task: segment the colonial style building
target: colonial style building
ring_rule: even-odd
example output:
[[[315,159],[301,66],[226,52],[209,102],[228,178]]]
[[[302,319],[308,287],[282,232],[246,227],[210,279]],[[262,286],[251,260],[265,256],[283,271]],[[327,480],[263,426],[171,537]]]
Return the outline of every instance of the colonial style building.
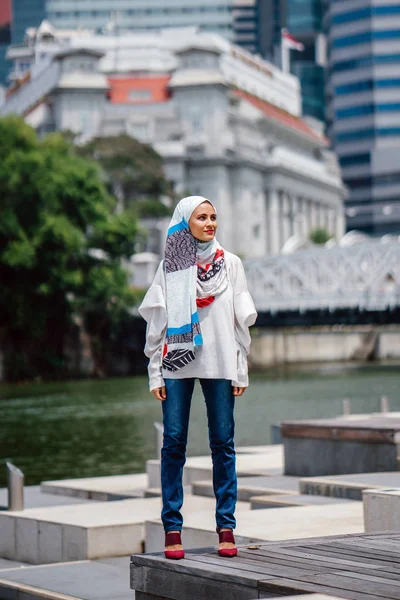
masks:
[[[310,231],[318,227],[326,228],[333,237],[341,237],[344,231],[343,200],[345,193],[337,163],[322,133],[301,117],[301,99],[298,80],[217,35],[202,33],[194,29],[176,32],[172,30],[115,37],[76,33],[63,34],[44,24],[41,31],[30,32],[31,39],[25,47],[11,49],[9,55],[16,64],[34,52],[31,66],[8,91],[6,101],[0,108],[0,114],[19,113],[41,133],[53,130],[74,130],[83,142],[97,135],[108,136],[125,133],[152,144],[164,158],[166,173],[179,195],[200,194],[214,201],[220,212],[220,241],[228,249],[248,258],[280,252],[290,237],[306,238]]]

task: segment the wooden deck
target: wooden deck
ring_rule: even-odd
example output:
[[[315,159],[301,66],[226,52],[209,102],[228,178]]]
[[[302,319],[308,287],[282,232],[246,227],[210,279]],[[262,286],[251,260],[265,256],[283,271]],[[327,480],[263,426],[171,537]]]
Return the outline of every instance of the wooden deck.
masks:
[[[317,593],[354,600],[400,600],[400,532],[392,533],[366,534],[317,538],[241,546],[237,557],[230,559],[219,558],[214,548],[188,551],[185,559],[178,561],[165,560],[162,554],[134,555],[131,559],[131,588],[136,590],[136,600],[248,600],[258,598],[272,598],[309,593]]]

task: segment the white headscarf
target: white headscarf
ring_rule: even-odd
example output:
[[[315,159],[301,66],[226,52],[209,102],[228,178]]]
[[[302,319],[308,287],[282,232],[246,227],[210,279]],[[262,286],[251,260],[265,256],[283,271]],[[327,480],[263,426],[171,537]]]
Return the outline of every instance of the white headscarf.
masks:
[[[168,321],[167,328],[166,345],[164,349],[163,366],[167,370],[176,371],[195,359],[194,348],[203,344],[197,309],[196,297],[204,298],[220,294],[227,286],[227,280],[222,248],[215,238],[208,242],[202,242],[196,239],[192,234],[189,227],[189,221],[194,210],[202,203],[209,202],[216,212],[214,205],[207,199],[201,196],[189,196],[181,200],[176,207],[170,223],[166,244],[164,265],[166,277],[167,317]],[[203,265],[209,263],[205,269],[201,269],[198,280],[198,265],[199,261]],[[213,262],[219,252],[218,260]]]

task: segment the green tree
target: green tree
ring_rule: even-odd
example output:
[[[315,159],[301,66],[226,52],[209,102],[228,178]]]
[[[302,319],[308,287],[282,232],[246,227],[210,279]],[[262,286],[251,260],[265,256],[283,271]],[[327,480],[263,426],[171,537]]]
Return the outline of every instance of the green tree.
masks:
[[[162,158],[150,145],[142,143],[126,134],[108,137],[96,137],[78,150],[81,155],[96,161],[102,168],[104,178],[110,191],[119,201],[120,205],[132,211],[139,217],[152,217],[165,216],[171,214],[171,209],[159,200],[162,196],[173,197],[172,187],[165,177]]]
[[[328,240],[332,238],[332,236],[329,232],[329,231],[324,228],[316,228],[309,233],[309,237],[310,241],[314,243],[314,244],[321,245],[325,244]]]
[[[88,160],[77,155],[73,145],[58,134],[53,134],[40,141],[33,130],[17,117],[0,118],[0,279],[1,283],[0,306],[0,343],[5,352],[5,374],[7,379],[14,380],[37,377],[57,377],[67,375],[69,368],[67,348],[69,339],[77,324],[85,324],[90,336],[97,374],[104,374],[106,347],[112,333],[113,327],[134,303],[137,295],[128,287],[127,276],[120,260],[133,254],[137,230],[135,219],[130,215],[115,212],[116,201],[107,191],[97,166]]]

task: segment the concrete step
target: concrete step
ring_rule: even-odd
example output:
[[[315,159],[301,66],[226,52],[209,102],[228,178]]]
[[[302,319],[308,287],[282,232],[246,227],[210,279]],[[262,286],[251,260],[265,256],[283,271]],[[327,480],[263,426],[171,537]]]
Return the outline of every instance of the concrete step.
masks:
[[[0,557],[32,564],[44,564],[83,560],[140,553],[143,549],[144,533],[144,524],[146,520],[159,518],[161,510],[161,498],[149,498],[107,502],[94,502],[87,504],[26,510],[22,512],[14,512],[0,513]],[[205,511],[211,515],[215,513],[215,500],[187,494],[182,515],[194,514]],[[248,504],[241,508],[249,511]]]
[[[257,477],[238,477],[238,499],[243,502],[249,502],[251,497],[255,496],[271,494],[292,494],[298,490],[298,484],[299,478],[287,476],[259,476]],[[192,494],[200,496],[213,497],[213,489],[212,482],[206,481],[197,481],[192,484]]]
[[[236,465],[238,476],[272,475],[279,475],[283,473],[283,445],[272,445],[270,446],[259,447],[258,451],[252,452],[253,448],[236,448]],[[188,457],[184,468],[183,481],[184,485],[190,485],[194,482],[203,480],[212,479],[212,467],[211,456]],[[148,487],[153,488],[160,488],[160,460],[153,459],[146,462],[146,470],[148,477]]]
[[[317,505],[345,503],[354,501],[345,499],[319,496],[292,494],[287,493],[285,494],[278,494],[254,496],[250,498],[250,502],[251,510],[257,510],[261,509],[297,506],[308,506]]]
[[[236,514],[237,526],[235,533],[238,543],[246,543],[271,540],[285,540],[356,533],[360,533],[364,531],[362,502],[346,502],[334,505],[289,507],[284,510],[277,508],[243,512],[239,506]],[[214,516],[211,512],[190,512],[185,519],[182,538],[186,548],[212,547],[217,545]],[[160,520],[150,520],[145,523],[146,552],[159,552],[163,547],[163,528]]]
[[[139,474],[133,474],[105,477],[88,478],[56,481],[46,481],[41,483],[41,491],[48,494],[68,496],[72,498],[79,498],[102,501],[116,500],[135,497],[139,498],[144,496],[144,491],[148,486],[148,477],[144,472]]]
[[[400,531],[400,489],[385,489],[375,490],[371,489],[363,491],[364,514],[365,520],[365,528],[366,532],[393,531]]]
[[[300,477],[299,488],[301,494],[326,496],[356,500],[362,500],[362,492],[366,489],[371,489],[400,488],[400,471],[392,471],[390,472],[385,472],[339,475],[335,475],[301,478]]]
[[[39,486],[24,486],[24,508],[36,508],[49,506],[82,504],[90,502],[86,499],[77,497],[71,497],[70,495],[62,496],[61,495],[57,496],[43,492]],[[8,490],[5,488],[0,488],[0,510],[8,508]]]
[[[129,574],[130,556],[114,559],[106,559],[95,561],[87,561],[31,567],[20,569],[11,569],[0,572],[0,599],[5,600],[36,600],[40,599],[55,600],[132,600],[133,592],[129,588]]]

